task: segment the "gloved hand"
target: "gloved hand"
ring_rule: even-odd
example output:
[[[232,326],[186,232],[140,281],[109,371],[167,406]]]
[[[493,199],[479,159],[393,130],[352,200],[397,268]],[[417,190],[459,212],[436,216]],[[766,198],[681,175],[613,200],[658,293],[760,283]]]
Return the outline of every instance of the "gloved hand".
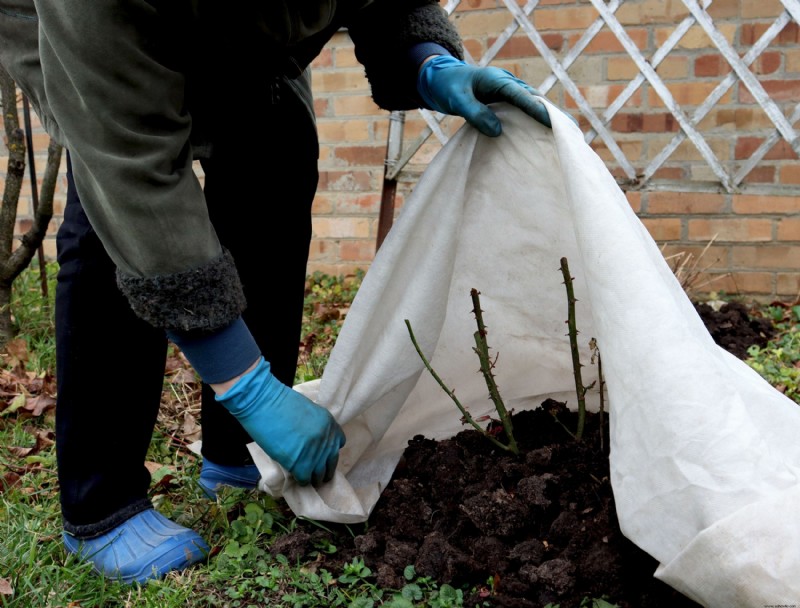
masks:
[[[256,443],[272,458],[289,471],[300,485],[317,484],[332,479],[338,462],[339,451],[345,443],[344,433],[329,411],[277,380],[270,371],[270,365],[262,357],[255,368],[243,376],[226,392],[216,397],[238,420]]]
[[[502,131],[501,123],[495,114],[486,104],[504,101],[516,106],[545,126],[552,127],[547,108],[533,95],[541,95],[537,90],[507,71],[496,67],[475,67],[451,56],[439,55],[425,62],[419,70],[417,87],[421,96],[431,109],[447,114],[461,116],[485,135],[498,136]]]

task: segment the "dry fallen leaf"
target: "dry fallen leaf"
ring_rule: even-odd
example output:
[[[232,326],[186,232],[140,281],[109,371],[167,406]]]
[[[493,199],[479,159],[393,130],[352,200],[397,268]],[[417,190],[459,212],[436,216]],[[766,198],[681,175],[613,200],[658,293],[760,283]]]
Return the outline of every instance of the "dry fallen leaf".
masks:
[[[46,411],[55,407],[56,403],[56,399],[46,394],[42,394],[31,398],[27,399],[24,408],[32,413],[33,416],[40,416]]]
[[[169,382],[172,384],[194,384],[198,382],[197,378],[195,374],[192,370],[184,368],[178,368],[169,378]]]
[[[16,484],[20,480],[21,476],[13,471],[8,471],[0,477],[0,493],[10,488]]]
[[[8,362],[10,366],[15,367],[20,363],[25,363],[29,359],[27,342],[21,338],[16,338],[7,342],[5,346],[5,350],[9,358]]]
[[[190,443],[199,440],[201,437],[201,428],[198,424],[195,417],[190,412],[184,412],[184,421],[182,431],[185,439]]]
[[[0,595],[13,595],[14,591],[13,586],[12,588],[11,583],[8,579],[0,578]]]

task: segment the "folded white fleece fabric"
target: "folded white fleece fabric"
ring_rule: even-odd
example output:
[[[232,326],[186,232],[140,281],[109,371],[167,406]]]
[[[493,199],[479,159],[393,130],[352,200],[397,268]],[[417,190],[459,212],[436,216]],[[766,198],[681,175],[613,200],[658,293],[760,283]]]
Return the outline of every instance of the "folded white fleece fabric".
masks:
[[[475,417],[494,412],[472,348],[475,324],[469,290],[478,289],[491,348],[498,356],[495,376],[508,408],[534,408],[549,397],[577,406],[566,325],[567,305],[559,259],[566,257],[575,280],[582,361],[589,362],[588,340],[594,336],[602,354],[610,420],[612,484],[622,533],[661,563],[656,576],[705,606],[725,608],[800,605],[800,408],[713,341],[691,303],[601,159],[588,146],[578,128],[550,105],[553,130],[543,127],[512,106],[495,105],[504,126],[502,137],[488,138],[466,125],[451,139],[425,171],[367,273],[341,331],[322,379],[295,387],[332,411],[348,435],[335,480],[319,489],[298,486],[255,445],[250,446],[264,477],[260,488],[284,499],[298,515],[335,522],[365,522],[387,484],[410,438],[419,433],[437,440],[464,430],[456,406],[425,369],[409,337],[406,318],[433,367]]]

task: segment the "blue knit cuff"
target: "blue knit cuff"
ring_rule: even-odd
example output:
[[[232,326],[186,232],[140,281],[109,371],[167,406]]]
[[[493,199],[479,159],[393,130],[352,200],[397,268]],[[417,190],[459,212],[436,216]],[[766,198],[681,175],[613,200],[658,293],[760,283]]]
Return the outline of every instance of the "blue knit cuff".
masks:
[[[229,325],[213,332],[167,330],[167,337],[179,347],[204,382],[211,384],[224,382],[241,374],[246,370],[261,356],[261,352],[241,316]]]
[[[444,47],[436,43],[430,42],[426,42],[424,43],[419,43],[409,48],[407,52],[407,57],[410,63],[418,69],[426,58],[432,55],[440,55],[451,56],[451,53]]]

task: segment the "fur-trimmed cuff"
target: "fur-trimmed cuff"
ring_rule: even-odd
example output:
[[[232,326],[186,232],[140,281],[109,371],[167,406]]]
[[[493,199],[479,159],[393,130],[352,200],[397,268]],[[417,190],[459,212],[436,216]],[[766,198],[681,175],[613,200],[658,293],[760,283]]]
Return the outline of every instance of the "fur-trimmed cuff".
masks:
[[[225,249],[221,256],[201,267],[173,274],[151,277],[135,277],[117,270],[117,282],[120,289],[127,298],[132,308],[137,315],[152,325],[169,330],[189,331],[193,330],[212,331],[228,325],[242,313],[246,306],[246,302],[241,283],[231,254]]]

